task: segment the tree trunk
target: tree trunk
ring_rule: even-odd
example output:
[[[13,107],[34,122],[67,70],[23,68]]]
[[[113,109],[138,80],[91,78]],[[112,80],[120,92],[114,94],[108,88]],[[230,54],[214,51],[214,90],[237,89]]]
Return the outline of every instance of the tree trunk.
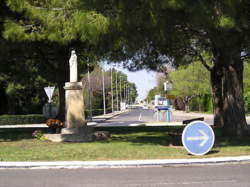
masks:
[[[65,121],[65,93],[64,86],[65,82],[58,82],[57,84],[59,91],[59,110],[58,119],[62,121]]]
[[[0,99],[1,97],[0,102],[0,115],[8,113],[8,99],[6,94],[5,91],[3,84],[0,84]]]
[[[69,65],[68,61],[69,59],[69,55],[70,53],[68,49],[66,48],[67,49],[62,49],[60,54],[61,54],[60,58],[59,59],[58,66],[57,79],[57,84],[59,91],[59,114],[58,116],[59,120],[64,121],[65,121],[65,89],[64,91],[65,82],[69,82]]]
[[[186,113],[190,112],[190,108],[189,104],[191,99],[193,98],[189,96],[184,96],[183,101],[185,105],[185,111]]]
[[[212,91],[213,104],[214,120],[214,125],[217,127],[222,127],[224,126],[223,111],[223,107],[222,90],[222,70],[219,64],[217,62],[214,67],[211,70],[211,74],[210,72],[211,78],[210,76]]]
[[[243,134],[247,129],[247,125],[245,117],[244,105],[243,94],[243,63],[240,57],[240,51],[234,50],[231,46],[231,48],[224,49],[217,51],[216,60],[215,66],[212,68],[211,75],[212,90],[214,101],[214,110],[215,116],[214,121],[216,126],[223,127],[223,134],[227,136],[238,136]]]
[[[238,54],[234,55],[234,53],[230,55],[231,54],[226,54],[224,65],[223,68],[223,108],[224,115],[223,115],[225,126],[224,124],[223,130],[226,135],[242,135],[246,129],[247,125],[245,115],[244,103],[243,94],[243,63],[241,59],[240,58],[240,51]]]

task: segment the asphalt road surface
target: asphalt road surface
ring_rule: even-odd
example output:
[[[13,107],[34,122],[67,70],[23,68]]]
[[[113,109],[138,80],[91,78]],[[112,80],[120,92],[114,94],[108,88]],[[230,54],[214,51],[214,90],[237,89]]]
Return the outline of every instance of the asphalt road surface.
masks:
[[[69,169],[31,170],[27,169],[13,170],[0,170],[0,187],[121,187],[172,187],[176,186],[195,187],[219,187],[223,186],[228,187],[250,187],[250,164],[233,164],[231,165],[215,165],[199,166],[169,167],[147,168],[138,168],[104,169]]]
[[[139,107],[132,109],[128,112],[122,114],[118,116],[104,122],[98,124],[95,126],[135,126],[147,123],[157,122],[157,113],[155,110],[149,109],[144,109],[140,107]],[[203,115],[199,114],[195,115],[191,115],[187,113],[176,111],[171,111],[171,122],[175,121],[176,122],[181,122],[181,124],[183,120],[186,120],[200,117],[204,117]],[[212,115],[205,117],[205,122],[212,125],[213,124],[213,120]]]
[[[132,109],[128,112],[120,114],[120,115],[113,118],[102,123],[100,123],[96,126],[123,126],[121,125],[128,126],[135,126],[149,122],[154,121],[155,121],[155,113],[153,110],[149,109],[142,109],[141,107],[137,107],[137,108]]]

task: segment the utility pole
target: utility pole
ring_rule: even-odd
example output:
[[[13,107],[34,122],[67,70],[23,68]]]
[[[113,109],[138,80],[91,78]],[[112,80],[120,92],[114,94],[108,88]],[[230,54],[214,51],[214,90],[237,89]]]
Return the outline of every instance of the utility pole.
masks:
[[[122,76],[120,76],[120,102],[122,102],[122,87],[121,89]]]
[[[126,82],[125,89],[125,94],[126,102],[128,102],[127,91],[128,82],[127,84]]]
[[[128,92],[128,104],[130,104],[130,88],[128,84],[128,88],[126,89],[128,89],[127,94]]]
[[[105,87],[104,74],[104,70],[102,70],[102,77],[103,91],[103,109],[104,109],[103,113],[105,116],[106,112],[106,107],[105,94]]]
[[[125,104],[126,102],[126,80],[124,80],[124,89],[123,94]]]
[[[112,110],[112,114],[114,111],[114,107],[113,94],[113,78],[112,73],[113,67],[111,67],[111,103],[112,107],[111,105]]]
[[[92,121],[92,106],[91,95],[90,80],[89,65],[89,63],[87,64],[88,68],[88,89],[89,103],[89,113],[90,121]]]
[[[116,71],[116,94],[117,108],[117,112],[119,109],[119,103],[118,98],[119,100],[118,96],[119,98],[118,91],[118,84],[117,86],[118,82],[118,71]]]

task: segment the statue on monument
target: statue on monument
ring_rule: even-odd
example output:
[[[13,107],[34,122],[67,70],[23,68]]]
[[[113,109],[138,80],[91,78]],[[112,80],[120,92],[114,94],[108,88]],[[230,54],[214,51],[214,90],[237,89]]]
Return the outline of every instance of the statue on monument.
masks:
[[[72,50],[71,52],[71,56],[69,61],[70,69],[70,82],[77,82],[77,56],[75,50]]]

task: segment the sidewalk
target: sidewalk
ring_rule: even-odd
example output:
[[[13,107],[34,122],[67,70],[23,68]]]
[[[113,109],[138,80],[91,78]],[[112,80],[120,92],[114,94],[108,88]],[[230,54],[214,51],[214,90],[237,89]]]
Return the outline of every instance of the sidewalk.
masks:
[[[250,156],[240,156],[238,157],[221,157],[213,158],[191,159],[175,159],[153,160],[127,160],[105,161],[67,161],[45,162],[0,162],[0,169],[65,169],[88,168],[116,168],[139,167],[159,167],[180,166],[201,165],[216,164],[239,163],[250,163]]]

